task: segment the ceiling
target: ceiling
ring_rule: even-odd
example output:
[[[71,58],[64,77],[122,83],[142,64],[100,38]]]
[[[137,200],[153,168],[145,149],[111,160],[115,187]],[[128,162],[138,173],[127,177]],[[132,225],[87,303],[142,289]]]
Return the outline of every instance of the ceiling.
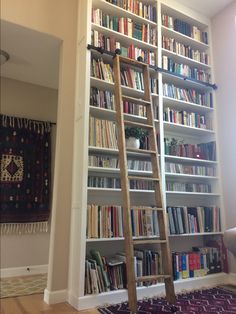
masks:
[[[1,66],[1,76],[52,88],[57,89],[58,87],[59,61],[61,40],[47,34],[42,33],[5,21],[1,20],[1,49],[7,51],[11,57],[8,62]],[[186,6],[208,17],[212,17],[221,11],[222,9],[235,0],[176,0],[181,4]]]
[[[1,65],[1,76],[35,84],[52,88],[57,89],[58,87],[59,61],[61,40],[52,36],[29,29],[12,23],[1,20],[1,49],[6,51],[10,55],[10,59],[5,64]]]
[[[205,16],[210,18],[214,16],[227,6],[227,5],[236,0],[177,0],[177,2],[198,12],[204,15]]]

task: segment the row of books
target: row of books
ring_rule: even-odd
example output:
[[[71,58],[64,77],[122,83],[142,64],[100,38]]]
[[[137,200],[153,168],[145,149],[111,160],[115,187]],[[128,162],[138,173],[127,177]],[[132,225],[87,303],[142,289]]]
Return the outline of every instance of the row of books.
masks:
[[[121,206],[111,205],[113,206],[103,205],[98,205],[92,204],[87,206],[87,223],[86,234],[88,239],[93,238],[109,238],[124,237],[123,210]],[[158,215],[157,211],[140,207],[140,208],[131,209],[131,215],[132,235],[135,237],[148,237],[159,236],[159,232]]]
[[[85,266],[85,294],[97,294],[102,292],[106,292],[111,290],[115,290],[123,288],[126,286],[126,280],[125,269],[123,261],[121,261],[115,265],[110,265],[108,258],[101,256],[100,252],[95,250],[91,250],[89,256],[86,257]],[[114,273],[114,268],[115,266],[116,273]]]
[[[145,117],[147,116],[146,111],[146,106],[141,105],[139,104],[135,104],[127,101],[123,101],[123,112],[127,114],[136,115],[136,116]]]
[[[124,237],[123,216],[123,211],[121,206],[111,205],[113,206],[89,204],[87,207],[87,222],[86,235],[88,239],[93,238],[107,238],[120,237]]]
[[[172,252],[172,259],[174,280],[184,279],[197,277],[201,277],[209,274],[221,272],[222,268],[221,261],[221,257],[219,249],[215,247],[195,247],[192,252]]]
[[[122,56],[137,60],[139,58],[137,57],[142,57],[143,61],[148,64],[151,65],[155,66],[156,62],[155,52],[148,50],[144,50],[140,48],[136,47],[132,44],[128,47],[123,46],[115,37],[116,36],[107,36],[95,30],[92,30],[92,34],[91,41],[92,45],[96,46],[108,51],[115,52],[118,48],[120,51]]]
[[[88,180],[88,187],[101,188],[105,188],[120,189],[121,187],[120,179],[119,178],[111,177],[95,176],[89,175]],[[142,180],[130,180],[130,189],[133,190],[152,190],[154,189],[154,185],[153,182]]]
[[[196,113],[192,112],[182,111],[171,109],[168,107],[164,110],[163,116],[163,120],[169,122],[179,124],[192,127],[198,128],[211,130],[212,128],[212,124],[210,118],[206,119],[205,115],[203,114]]]
[[[114,79],[112,67],[109,63],[105,63],[102,58],[98,58],[92,57],[91,64],[91,76],[112,83],[114,83]],[[121,84],[128,87],[143,91],[144,89],[143,73],[139,71],[134,70],[133,68],[128,67],[126,68],[122,68],[121,71]],[[157,94],[158,92],[158,80],[154,78],[150,78],[150,82],[151,92]]]
[[[115,157],[99,155],[89,155],[88,161],[89,165],[90,166],[95,167],[114,168],[119,168],[119,159]],[[150,161],[142,160],[128,159],[127,162],[128,169],[132,170],[147,171],[151,171],[152,169],[151,163]]]
[[[208,33],[205,31],[200,30],[198,27],[190,25],[190,24],[179,19],[175,19],[174,22],[174,30],[192,38],[203,43],[208,44]]]
[[[188,77],[192,79],[199,80],[205,82],[210,83],[210,81],[211,77],[209,73],[203,70],[199,70],[199,69],[195,67],[196,68],[191,67],[188,65],[182,63],[178,63],[176,62],[172,59],[164,55],[162,57],[162,65],[163,69],[167,70],[174,73],[182,75]]]
[[[163,14],[162,17],[162,25],[181,33],[203,43],[208,44],[208,36],[207,32],[201,30],[196,26],[190,25],[190,24],[179,19],[174,19],[173,17],[166,14]]]
[[[113,290],[123,289],[127,287],[126,270],[126,256],[124,252],[117,253],[111,257],[105,257],[101,255],[99,251],[94,250],[90,250],[90,254],[86,257],[85,266],[85,294],[96,294]],[[183,252],[172,252],[172,260],[174,281],[175,280],[206,276],[208,274],[217,273],[222,271],[221,251],[218,247],[210,246],[205,246],[201,247],[193,247],[193,251]],[[136,277],[155,275],[162,274],[163,270],[162,260],[160,252],[149,250],[134,250],[134,268]],[[158,282],[154,281],[149,283],[140,283],[139,286],[144,285],[156,284]]]
[[[203,93],[198,91],[194,89],[186,88],[181,88],[169,83],[163,83],[163,95],[174,99],[188,102],[207,107],[213,108],[213,102],[212,93]]]
[[[206,166],[192,165],[188,165],[177,163],[166,162],[165,165],[165,171],[171,173],[184,174],[191,175],[210,176],[215,176],[216,174],[216,168],[212,166]]]
[[[167,210],[169,225],[170,234],[182,234],[212,232],[221,232],[220,214],[220,210],[217,206],[209,207],[189,207],[183,206],[185,207],[167,207]]]
[[[167,207],[167,214],[170,234],[191,234],[209,232],[221,232],[220,208],[216,206],[206,207],[190,207],[184,206],[182,207]],[[124,237],[123,210],[121,206],[113,205],[98,205],[92,204],[87,206],[87,222],[86,235],[88,239],[95,238],[111,238]],[[131,209],[131,219],[132,233],[133,237],[152,237],[159,236],[159,227],[157,211],[140,207],[141,208]]]
[[[211,193],[211,185],[209,184],[191,183],[172,182],[168,182],[167,180],[166,185],[166,190],[169,191],[186,192],[205,193]]]
[[[92,22],[96,24],[112,30],[128,36],[153,45],[156,46],[157,44],[157,31],[155,27],[151,27],[150,24],[145,24],[134,21],[130,18],[114,16],[107,14],[100,9],[92,8]]]
[[[105,120],[96,118],[92,116],[90,116],[89,121],[89,145],[92,146],[108,148],[117,149],[117,133],[116,122],[114,121]],[[149,149],[149,139],[148,135],[144,135],[140,140],[140,149]]]
[[[108,2],[118,6],[135,14],[139,16],[152,21],[155,22],[157,21],[157,11],[155,6],[151,4],[147,4],[142,2],[143,1],[135,0],[105,0]]]
[[[132,68],[128,67],[126,68],[122,68],[121,71],[121,84],[128,87],[143,91],[144,89],[144,83],[143,76],[143,72],[137,71]],[[150,78],[150,84],[151,92],[157,94],[158,92],[158,80],[154,78]]]
[[[193,158],[206,160],[215,161],[216,159],[216,144],[214,141],[206,143],[194,144],[189,144],[179,140],[175,138],[165,138],[164,141],[165,150],[165,154],[168,155],[183,157]]]
[[[87,256],[85,263],[85,294],[96,294],[113,290],[123,289],[127,287],[126,270],[126,256],[124,252],[117,253],[111,257],[107,257],[101,256],[100,252],[91,249],[89,256]],[[148,250],[134,250],[134,268],[136,277],[155,275],[163,273],[162,266],[161,256],[159,252]],[[157,282],[155,281],[148,283],[141,283],[137,284],[138,286],[154,284]]]
[[[95,87],[91,87],[90,94],[90,105],[93,106],[106,109],[115,110],[115,98],[113,93],[107,90],[101,90]]]
[[[89,175],[88,178],[88,187],[99,188],[105,188],[120,189],[121,187],[121,183],[119,178],[99,176],[95,176]]]
[[[186,45],[177,41],[176,40],[176,39],[165,36],[162,36],[162,47],[177,54],[194,60],[208,65],[210,64],[210,60],[209,56],[206,52],[202,51],[200,51],[191,47],[190,45]]]
[[[91,63],[91,76],[105,81],[110,83],[114,83],[113,71],[111,65],[108,63],[104,63],[103,59],[102,58],[98,58],[97,60],[94,58],[92,58]]]
[[[92,116],[90,116],[89,121],[89,145],[92,146],[117,149],[117,132],[116,123],[113,121],[98,119]]]
[[[90,94],[90,105],[96,107],[112,110],[115,110],[115,98],[113,93],[109,91],[105,90],[101,90],[95,87],[91,87]],[[146,106],[141,105],[132,103],[127,101],[123,101],[123,112],[128,114],[135,115],[143,117],[146,117]],[[154,115],[157,120],[158,118],[158,111],[156,106],[154,106]]]

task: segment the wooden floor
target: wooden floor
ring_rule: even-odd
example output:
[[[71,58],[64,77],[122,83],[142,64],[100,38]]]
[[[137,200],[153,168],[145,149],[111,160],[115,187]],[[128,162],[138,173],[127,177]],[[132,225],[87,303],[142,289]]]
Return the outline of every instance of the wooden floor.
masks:
[[[43,294],[36,294],[38,295],[23,296],[19,297],[9,298],[0,299],[0,313],[3,314],[79,314],[98,314],[99,312],[95,309],[93,310],[77,311],[67,303],[61,303],[52,305],[48,305],[43,302]]]

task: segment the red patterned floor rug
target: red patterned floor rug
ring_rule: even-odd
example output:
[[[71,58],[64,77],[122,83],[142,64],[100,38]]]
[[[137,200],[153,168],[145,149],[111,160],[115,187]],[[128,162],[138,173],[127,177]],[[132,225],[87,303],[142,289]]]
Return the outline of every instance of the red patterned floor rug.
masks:
[[[138,302],[138,314],[150,314],[173,313],[180,314],[178,313],[191,314],[213,314],[211,313],[219,314],[221,313],[236,314],[236,293],[220,288],[214,288],[210,289],[197,291],[185,294],[181,294],[177,295],[176,310],[163,298],[154,298],[141,301]],[[129,311],[127,302],[122,304],[107,306],[109,307],[98,308],[99,312],[103,314],[128,314],[132,313]]]

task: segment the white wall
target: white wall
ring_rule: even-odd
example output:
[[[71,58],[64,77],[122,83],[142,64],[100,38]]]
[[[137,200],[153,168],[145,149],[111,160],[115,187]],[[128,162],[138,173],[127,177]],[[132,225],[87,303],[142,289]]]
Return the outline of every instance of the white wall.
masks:
[[[50,239],[49,260],[49,266],[47,288],[49,292],[66,289],[68,285],[68,265],[71,212],[72,169],[74,118],[75,90],[76,47],[77,47],[76,37],[77,29],[77,8],[78,0],[1,0],[1,19],[37,31],[51,35],[61,40],[60,55],[58,99],[57,134],[54,185],[52,205],[52,218]]]
[[[212,23],[213,50],[214,54],[215,81],[219,88],[216,93],[217,105],[217,118],[219,141],[221,166],[224,203],[226,214],[226,228],[236,227],[236,154],[236,99],[235,95],[236,89],[236,0],[213,18]],[[236,273],[236,259],[230,254],[230,263],[231,271]]]
[[[57,114],[57,90],[52,89],[36,85],[5,78],[1,78],[1,113],[9,115],[48,121],[56,122]],[[2,236],[1,240],[0,268],[23,267],[38,265],[43,265],[48,264],[49,242],[49,233],[41,234],[23,235],[19,236],[13,235]],[[54,165],[55,149],[55,127],[53,127],[52,136],[52,169]]]

